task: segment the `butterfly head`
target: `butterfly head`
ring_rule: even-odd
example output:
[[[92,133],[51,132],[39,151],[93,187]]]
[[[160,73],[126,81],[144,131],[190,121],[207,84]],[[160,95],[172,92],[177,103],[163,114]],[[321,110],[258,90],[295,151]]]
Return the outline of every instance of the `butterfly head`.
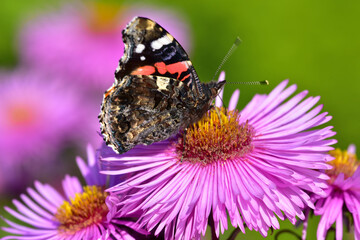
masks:
[[[223,81],[217,82],[211,81],[213,82],[208,83],[209,95],[209,101],[212,102],[219,94],[223,88],[226,82],[224,79]]]
[[[218,82],[212,81],[208,83],[202,83],[203,96],[202,99],[203,106],[206,110],[207,111],[210,107],[212,104],[214,100],[220,93],[224,86],[226,82],[226,80]]]

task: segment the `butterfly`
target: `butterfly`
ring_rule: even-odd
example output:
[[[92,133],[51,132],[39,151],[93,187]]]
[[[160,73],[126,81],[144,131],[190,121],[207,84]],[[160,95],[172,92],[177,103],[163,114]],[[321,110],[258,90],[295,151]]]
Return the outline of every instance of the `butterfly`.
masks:
[[[225,81],[217,82],[201,83],[195,70],[187,54],[180,44],[165,29],[155,22],[147,18],[141,17],[135,17],[122,32],[125,47],[123,55],[115,72],[115,82],[104,94],[99,117],[101,132],[106,143],[116,152],[121,154],[140,144],[147,145],[167,139],[183,129],[200,120],[211,107],[213,101],[224,86]]]

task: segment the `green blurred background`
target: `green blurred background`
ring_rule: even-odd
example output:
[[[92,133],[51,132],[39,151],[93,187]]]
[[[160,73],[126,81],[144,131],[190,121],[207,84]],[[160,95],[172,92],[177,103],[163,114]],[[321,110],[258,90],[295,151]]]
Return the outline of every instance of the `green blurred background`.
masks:
[[[231,82],[240,81],[247,81],[270,80],[270,86],[256,86],[244,85],[240,86],[241,92],[239,104],[240,109],[250,100],[255,93],[267,93],[283,79],[290,79],[290,83],[298,84],[299,90],[309,89],[310,95],[320,95],[324,110],[329,112],[333,117],[330,124],[334,126],[337,133],[336,138],[338,142],[337,147],[346,148],[351,142],[360,147],[359,103],[358,90],[360,86],[360,1],[315,1],[307,0],[299,1],[271,0],[255,1],[193,1],[189,0],[173,1],[158,0],[156,1],[131,1],[123,3],[133,3],[150,5],[163,9],[169,9],[177,11],[187,22],[191,31],[192,47],[191,59],[202,81],[210,81],[219,63],[233,42],[236,36],[240,36],[243,42],[233,56],[223,67],[226,72],[226,79]],[[10,69],[16,67],[18,59],[16,36],[19,28],[29,17],[60,7],[60,1],[35,0],[27,1],[1,0],[0,7],[0,68]],[[225,89],[224,101],[227,102],[236,86],[228,84]],[[311,222],[310,227],[309,239],[315,239],[315,233],[317,218]],[[260,234],[250,232],[246,236],[242,235],[237,239],[256,239],[261,238]],[[297,239],[285,234],[279,239]],[[1,207],[7,200],[1,198]],[[329,239],[335,238],[331,232]],[[296,232],[301,233],[300,229]]]

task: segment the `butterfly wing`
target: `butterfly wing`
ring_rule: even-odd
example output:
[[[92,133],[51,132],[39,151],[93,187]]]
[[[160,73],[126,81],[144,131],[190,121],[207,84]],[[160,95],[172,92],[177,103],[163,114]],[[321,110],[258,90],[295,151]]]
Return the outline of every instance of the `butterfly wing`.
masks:
[[[202,91],[198,76],[187,54],[180,44],[165,29],[155,22],[149,19],[141,17],[135,17],[127,26],[123,31],[123,39],[125,46],[124,54],[120,60],[119,66],[115,73],[115,78],[119,83],[126,75],[152,75],[173,78],[183,82],[189,86],[198,96],[202,95]]]
[[[149,75],[130,75],[123,77],[122,82],[109,90],[105,95],[100,116],[101,131],[107,144],[120,154],[129,150],[140,143],[146,145],[169,138],[181,128],[188,125],[190,117],[187,112],[184,101],[193,98],[188,86],[182,82],[175,79],[165,77]]]

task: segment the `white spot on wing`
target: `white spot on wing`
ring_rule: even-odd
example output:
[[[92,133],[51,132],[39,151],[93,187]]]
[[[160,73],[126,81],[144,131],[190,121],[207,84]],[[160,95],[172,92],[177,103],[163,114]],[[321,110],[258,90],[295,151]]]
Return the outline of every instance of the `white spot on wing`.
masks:
[[[151,45],[151,46],[153,50],[157,50],[161,48],[163,45],[157,40],[156,40],[152,42]]]
[[[141,56],[140,59],[142,61],[144,61],[146,59],[145,56]]]
[[[164,36],[157,40],[164,45],[170,44],[172,42],[171,39],[170,40],[167,35]]]
[[[157,79],[156,83],[159,89],[162,90],[167,90],[167,86],[169,85],[169,78],[167,78],[157,77]]]
[[[157,50],[161,48],[162,48],[162,46],[170,44],[173,40],[173,37],[171,35],[167,34],[162,37],[156,40],[155,40],[151,43],[151,47],[155,50]]]
[[[136,53],[140,53],[145,49],[145,45],[141,44],[138,44],[135,50]]]

